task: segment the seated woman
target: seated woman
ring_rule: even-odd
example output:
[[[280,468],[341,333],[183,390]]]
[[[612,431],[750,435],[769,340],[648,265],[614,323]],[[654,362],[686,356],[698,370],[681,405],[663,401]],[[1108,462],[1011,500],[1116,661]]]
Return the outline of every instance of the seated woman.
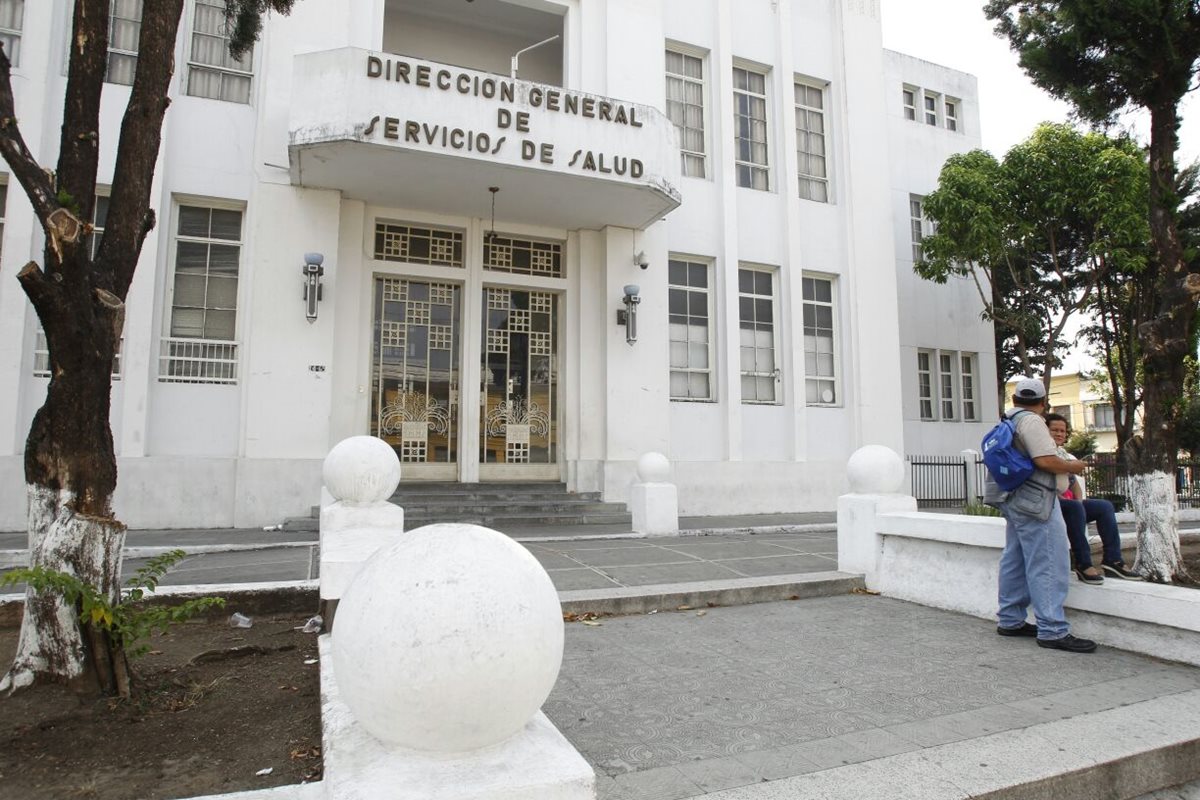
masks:
[[[1106,500],[1085,498],[1082,480],[1071,476],[1068,490],[1059,499],[1075,563],[1074,571],[1080,580],[1092,584],[1102,584],[1105,576],[1130,580],[1142,580],[1141,576],[1128,569],[1122,560],[1120,538],[1112,504]],[[1069,432],[1067,420],[1059,414],[1050,413],[1044,416],[1051,436],[1057,445],[1059,458],[1075,460],[1064,448]],[[1088,522],[1097,522],[1097,528],[1103,545],[1102,572],[1094,566],[1086,529]]]

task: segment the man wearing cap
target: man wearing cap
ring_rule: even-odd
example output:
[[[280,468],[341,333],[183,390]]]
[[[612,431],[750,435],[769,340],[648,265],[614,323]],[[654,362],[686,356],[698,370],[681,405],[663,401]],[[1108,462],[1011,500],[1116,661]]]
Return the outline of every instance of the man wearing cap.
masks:
[[[986,479],[984,503],[999,507],[1007,522],[1006,543],[1000,562],[998,595],[999,605],[997,633],[1003,636],[1036,637],[1039,646],[1071,652],[1093,652],[1096,646],[1093,641],[1073,637],[1065,617],[1064,604],[1069,585],[1070,563],[1066,531],[1057,496],[1067,489],[1067,475],[1083,473],[1085,466],[1082,461],[1067,461],[1057,456],[1057,448],[1041,416],[1045,412],[1046,390],[1042,381],[1026,378],[1018,382],[1012,398],[1014,406],[1005,412],[1005,417],[1013,420],[1016,429],[1015,446],[1030,457],[1037,469],[1028,480],[1054,491],[1049,515],[1044,518],[1015,499],[1025,486],[1009,492],[1002,491],[989,474]],[[1027,609],[1032,606],[1037,626],[1026,622]]]

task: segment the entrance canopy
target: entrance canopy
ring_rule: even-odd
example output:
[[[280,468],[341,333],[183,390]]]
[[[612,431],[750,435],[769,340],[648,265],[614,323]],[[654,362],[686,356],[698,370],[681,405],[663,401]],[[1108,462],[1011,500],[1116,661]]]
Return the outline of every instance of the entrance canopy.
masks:
[[[492,187],[497,187],[496,212],[503,220],[574,229],[595,229],[611,225],[643,229],[681,204],[676,182],[680,164],[673,126],[662,113],[650,107],[416,59],[349,48],[297,56],[291,109],[289,159],[293,185],[341,190],[346,196],[371,203],[483,218],[491,216]]]

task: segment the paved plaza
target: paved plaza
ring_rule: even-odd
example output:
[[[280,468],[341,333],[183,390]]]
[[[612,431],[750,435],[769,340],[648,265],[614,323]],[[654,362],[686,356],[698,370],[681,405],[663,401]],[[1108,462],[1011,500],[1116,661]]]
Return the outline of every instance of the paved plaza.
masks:
[[[562,672],[544,711],[598,772],[601,799],[610,800],[671,800],[805,776],[906,754],[928,766],[947,753],[945,748],[1061,721],[1105,726],[1101,713],[1118,714],[1181,707],[1200,714],[1200,670],[1108,648],[1086,657],[1038,648],[1031,639],[999,638],[988,621],[869,595],[845,596],[603,619],[597,624],[569,624]],[[1102,737],[1084,735],[1075,745],[1063,744],[1056,756],[1063,772],[1106,756]],[[987,781],[988,768],[975,775],[944,763],[933,770],[940,780],[972,793]],[[955,796],[928,788],[926,794],[897,786],[892,797]],[[1031,773],[1046,767],[1047,755],[1029,756]],[[862,796],[876,796],[864,784]]]

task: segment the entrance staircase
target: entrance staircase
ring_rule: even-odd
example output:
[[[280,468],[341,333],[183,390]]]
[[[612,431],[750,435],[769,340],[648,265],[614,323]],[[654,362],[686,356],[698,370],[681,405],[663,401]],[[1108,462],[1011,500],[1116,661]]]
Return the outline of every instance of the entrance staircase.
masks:
[[[389,500],[405,509],[405,528],[410,529],[433,523],[461,522],[478,524],[504,531],[511,529],[542,526],[631,525],[631,516],[623,504],[603,503],[599,492],[579,493],[568,492],[564,483],[529,482],[496,483],[410,482],[401,484]],[[288,530],[317,530],[319,510],[314,507],[311,518],[288,520],[284,527]]]

